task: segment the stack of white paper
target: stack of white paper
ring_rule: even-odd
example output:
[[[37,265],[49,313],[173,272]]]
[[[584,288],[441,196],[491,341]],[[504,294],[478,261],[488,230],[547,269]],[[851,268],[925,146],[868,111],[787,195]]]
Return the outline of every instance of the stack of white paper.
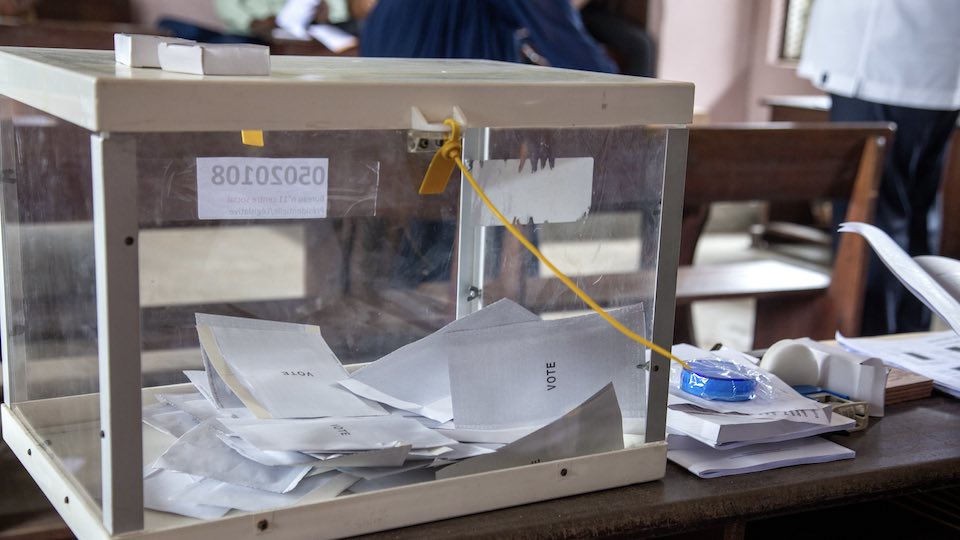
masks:
[[[831,413],[830,408],[802,396],[772,374],[765,373],[770,388],[752,400],[739,402],[710,401],[683,392],[678,385],[679,370],[673,370],[667,415],[668,443],[668,459],[704,478],[749,472],[806,463],[852,458],[855,454],[840,445],[811,436],[853,428],[855,423],[854,419]],[[720,358],[764,372],[756,364],[758,360],[728,348],[708,352],[685,344],[673,346],[673,353],[685,361],[706,358]]]
[[[638,417],[643,411],[644,392],[643,350],[611,330],[596,316],[546,322],[511,301],[501,301],[458,321],[349,375],[315,326],[200,314],[196,317],[205,371],[186,372],[196,391],[159,393],[143,410],[144,423],[176,439],[145,472],[146,507],[206,519],[217,518],[232,509],[256,511],[335,496],[355,485],[356,492],[588,454],[624,448],[622,411]],[[643,308],[636,306],[613,313],[622,321],[642,331]],[[503,352],[497,362],[478,355],[495,341]],[[524,396],[524,386],[534,383],[544,386],[537,397]],[[478,369],[464,363],[470,360],[486,364]],[[523,410],[503,410],[491,405],[517,407]]]

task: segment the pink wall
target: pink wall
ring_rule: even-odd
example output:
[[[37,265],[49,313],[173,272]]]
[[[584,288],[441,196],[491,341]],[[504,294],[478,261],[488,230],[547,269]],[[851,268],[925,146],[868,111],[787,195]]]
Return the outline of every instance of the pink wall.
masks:
[[[651,0],[650,28],[658,40],[658,76],[665,79],[692,81],[696,86],[695,107],[708,115],[711,122],[732,122],[767,119],[767,110],[758,103],[764,95],[807,94],[819,93],[807,81],[797,78],[792,68],[774,65],[768,58],[771,22],[776,10],[781,9],[782,0]]]

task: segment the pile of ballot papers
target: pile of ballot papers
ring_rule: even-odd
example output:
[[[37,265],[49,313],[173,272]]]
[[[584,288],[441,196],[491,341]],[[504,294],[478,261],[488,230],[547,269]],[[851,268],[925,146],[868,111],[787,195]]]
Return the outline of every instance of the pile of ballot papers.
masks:
[[[751,400],[734,402],[706,400],[682,391],[679,386],[679,367],[672,369],[667,413],[668,459],[703,478],[708,478],[759,471],[799,464],[814,463],[855,458],[855,451],[815,435],[854,428],[855,420],[832,412],[832,406],[804,397],[777,377],[758,367],[758,359],[728,348],[708,352],[689,345],[681,344],[673,346],[673,353],[682,360],[717,358],[737,363],[763,374],[767,391]]]
[[[646,392],[645,351],[594,315],[547,321],[504,299],[350,373],[339,361],[316,326],[197,314],[197,326],[204,369],[185,372],[193,386],[182,385],[154,395],[156,402],[144,406],[143,422],[166,435],[167,449],[145,469],[145,507],[211,520],[233,510],[256,511],[384,488],[624,448],[624,423],[645,417]],[[612,312],[623,323],[642,330],[645,318],[639,304]]]

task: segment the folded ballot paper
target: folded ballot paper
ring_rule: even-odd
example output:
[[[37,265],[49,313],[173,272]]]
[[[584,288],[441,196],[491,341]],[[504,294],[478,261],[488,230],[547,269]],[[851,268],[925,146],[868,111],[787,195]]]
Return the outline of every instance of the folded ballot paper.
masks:
[[[316,326],[201,314],[196,315],[204,370],[185,372],[194,388],[162,392],[142,410],[145,424],[169,437],[168,447],[145,471],[145,495],[147,508],[212,520],[232,510],[257,511],[334,497],[346,491],[360,492],[624,448],[624,418],[643,415],[646,383],[640,368],[645,352],[607,327],[596,315],[547,322],[506,299],[457,321],[348,375]],[[643,306],[633,306],[612,312],[620,321],[642,330]]]
[[[683,344],[673,346],[673,353],[685,361],[704,358],[718,358],[743,365],[762,373],[769,390],[749,401],[729,402],[704,400],[679,389],[679,370],[672,370],[667,415],[668,445],[668,459],[704,478],[744,473],[806,463],[814,463],[855,457],[853,451],[814,435],[850,429],[856,424],[854,420],[831,412],[830,407],[804,397],[774,375],[767,373],[756,365],[757,359],[728,348],[712,351],[707,351]]]

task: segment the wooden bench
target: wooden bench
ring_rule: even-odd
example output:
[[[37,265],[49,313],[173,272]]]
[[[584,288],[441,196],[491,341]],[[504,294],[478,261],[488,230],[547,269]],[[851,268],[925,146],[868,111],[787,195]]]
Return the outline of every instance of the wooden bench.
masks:
[[[778,259],[693,266],[693,256],[713,201],[786,201],[851,198],[847,220],[871,222],[885,143],[894,132],[888,124],[770,123],[729,126],[694,126],[690,128],[677,287],[675,342],[694,342],[690,304],[696,301],[747,298],[757,299],[754,347],[762,347],[786,337],[832,338],[836,330],[858,336],[868,249],[859,237],[844,234],[830,274]],[[583,304],[555,278],[532,276],[520,279],[523,270],[504,264],[498,280],[485,284],[484,297],[487,304],[501,297],[513,298],[536,312],[584,309]],[[603,306],[649,301],[654,275],[648,270],[629,273],[575,276],[581,284],[589,284],[589,293]],[[614,202],[595,200],[591,211],[612,212],[642,209],[642,201],[628,200],[633,190],[608,186],[611,192],[623,195]],[[515,255],[523,250],[511,238],[505,238],[503,252]],[[623,181],[637,182],[633,176],[624,174]],[[652,268],[641,260],[638,268]],[[641,252],[641,259],[651,254]]]
[[[829,275],[794,263],[777,260],[748,261],[716,265],[692,266],[694,253],[709,214],[711,203],[757,201],[778,202],[849,198],[850,204],[845,220],[871,222],[881,173],[884,145],[894,133],[892,125],[821,123],[795,124],[775,124],[695,127],[690,129],[677,293],[676,342],[693,342],[690,303],[702,300],[756,298],[755,348],[765,347],[782,338],[808,336],[817,339],[831,338],[838,329],[846,335],[859,335],[868,248],[860,237],[842,235]]]

